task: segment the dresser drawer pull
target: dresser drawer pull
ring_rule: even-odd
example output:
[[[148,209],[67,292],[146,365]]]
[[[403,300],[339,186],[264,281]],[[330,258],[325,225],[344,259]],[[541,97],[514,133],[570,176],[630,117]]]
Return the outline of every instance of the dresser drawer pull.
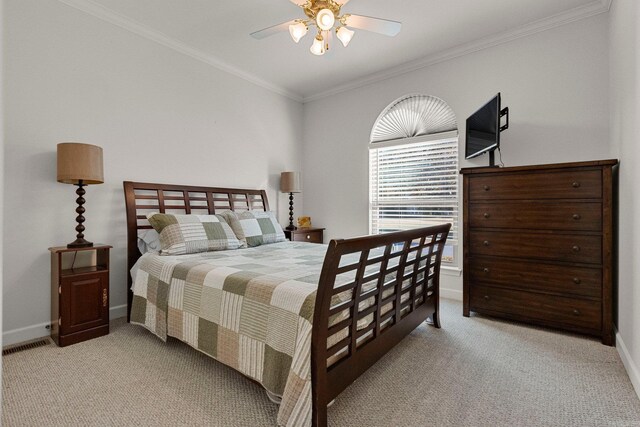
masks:
[[[578,181],[572,183],[573,188],[579,188],[580,186],[580,182],[576,182]]]
[[[490,244],[488,240],[485,240],[483,243],[484,246],[489,246]]]
[[[486,300],[490,300],[490,296],[489,295],[485,295],[484,298]]]
[[[485,213],[483,214],[484,218],[488,219],[489,217],[490,219],[490,215],[489,213]]]
[[[581,313],[578,309],[574,309],[573,312],[574,315],[579,316],[581,315]]]
[[[488,191],[490,190],[490,186],[486,185],[483,186],[484,191]]]
[[[307,240],[310,240],[311,239],[311,235],[307,234],[306,237]]]
[[[579,220],[581,219],[581,215],[577,214],[573,214],[573,216],[572,216],[574,220]]]
[[[576,245],[575,244],[572,248],[573,252],[577,253],[580,252],[580,247]]]
[[[577,277],[575,277],[574,276],[573,281],[575,284],[579,284],[581,283],[581,279]]]
[[[490,271],[490,269],[485,267],[484,269],[483,267],[483,272],[485,273],[489,273]]]

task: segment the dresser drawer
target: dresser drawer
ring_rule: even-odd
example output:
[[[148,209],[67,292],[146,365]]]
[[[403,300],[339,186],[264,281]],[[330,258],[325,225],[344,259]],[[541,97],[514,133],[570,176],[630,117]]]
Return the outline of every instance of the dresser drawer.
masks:
[[[602,270],[598,268],[588,268],[559,265],[536,262],[516,261],[485,257],[472,257],[469,263],[470,280],[473,285],[493,284],[508,287],[515,290],[549,292],[553,292],[571,295],[601,299],[602,295]]]
[[[556,201],[515,201],[513,202],[489,202],[471,203],[469,209],[469,225],[473,228],[514,228],[537,229],[595,231],[600,230],[602,226],[602,203],[595,203],[567,202],[560,204]]]
[[[594,264],[599,265],[602,261],[602,247],[601,236],[597,236],[562,234],[543,234],[512,232],[474,231],[470,237],[469,247],[471,255],[485,255],[546,260]]]
[[[292,241],[303,241],[313,243],[323,243],[323,230],[317,230],[305,232],[298,229],[295,233],[292,233]]]
[[[469,201],[497,199],[584,199],[602,198],[602,174],[600,170],[589,170],[587,171],[568,171],[537,173],[517,173],[488,176],[481,175],[469,177]]]
[[[474,286],[471,290],[471,297],[470,302],[472,311],[486,311],[490,314],[498,314],[503,313],[507,317],[531,320],[559,326],[569,326],[587,329],[596,332],[600,332],[602,323],[601,302],[541,294],[483,286]]]

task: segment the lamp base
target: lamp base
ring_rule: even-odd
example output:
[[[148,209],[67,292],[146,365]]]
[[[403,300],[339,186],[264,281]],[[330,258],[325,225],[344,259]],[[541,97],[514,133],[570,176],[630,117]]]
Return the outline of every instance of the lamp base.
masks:
[[[94,242],[90,242],[82,238],[78,238],[73,242],[67,244],[67,248],[79,248],[92,247]]]
[[[285,229],[289,231],[292,231],[297,230],[297,227],[293,225],[290,225],[285,228]]]

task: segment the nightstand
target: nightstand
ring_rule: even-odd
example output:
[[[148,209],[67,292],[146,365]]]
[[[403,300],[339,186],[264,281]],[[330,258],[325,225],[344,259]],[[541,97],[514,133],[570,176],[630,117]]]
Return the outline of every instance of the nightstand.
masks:
[[[51,337],[61,347],[109,334],[109,252],[112,246],[96,244],[92,247],[80,248],[55,247],[49,248],[51,255],[51,281],[52,285],[51,312]]]
[[[323,243],[323,234],[324,228],[308,227],[310,228],[299,228],[295,230],[284,230],[286,238],[292,241],[297,241],[301,242],[303,241],[313,243]]]

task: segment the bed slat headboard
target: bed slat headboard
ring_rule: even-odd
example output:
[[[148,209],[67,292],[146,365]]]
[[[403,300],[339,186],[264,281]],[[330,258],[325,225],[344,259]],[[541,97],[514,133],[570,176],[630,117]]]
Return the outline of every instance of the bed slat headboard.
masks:
[[[131,290],[132,280],[129,272],[141,255],[138,246],[138,231],[152,228],[147,219],[147,214],[153,212],[180,214],[215,214],[227,210],[237,211],[256,210],[269,211],[269,205],[265,190],[227,188],[192,186],[169,184],[146,183],[123,181],[127,220],[127,257],[128,261],[127,276],[127,287],[128,303],[127,320],[130,321],[130,313],[133,294]]]

